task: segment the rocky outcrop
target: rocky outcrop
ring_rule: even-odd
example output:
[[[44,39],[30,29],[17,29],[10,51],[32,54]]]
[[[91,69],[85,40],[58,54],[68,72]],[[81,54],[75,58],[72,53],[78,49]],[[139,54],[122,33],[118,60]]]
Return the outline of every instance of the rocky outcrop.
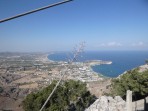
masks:
[[[115,98],[108,96],[102,96],[94,102],[90,107],[85,110],[86,111],[126,111],[126,103],[120,96],[116,96]]]
[[[148,64],[143,65],[139,66],[139,72],[143,72],[148,70]]]

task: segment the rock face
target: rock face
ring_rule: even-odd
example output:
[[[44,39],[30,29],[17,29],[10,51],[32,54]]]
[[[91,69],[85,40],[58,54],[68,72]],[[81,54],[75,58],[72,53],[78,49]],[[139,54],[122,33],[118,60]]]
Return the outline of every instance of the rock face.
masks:
[[[139,67],[139,72],[143,72],[147,70],[148,70],[148,64],[146,64]]]
[[[109,96],[102,96],[94,102],[90,107],[85,110],[86,111],[126,111],[126,103],[120,96],[116,96],[113,100],[113,98]]]

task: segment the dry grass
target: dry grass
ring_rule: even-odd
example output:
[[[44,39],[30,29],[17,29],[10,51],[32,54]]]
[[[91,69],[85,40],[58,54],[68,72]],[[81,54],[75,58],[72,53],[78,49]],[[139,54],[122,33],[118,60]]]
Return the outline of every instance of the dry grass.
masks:
[[[19,88],[24,89],[29,89],[27,88],[31,89],[34,89],[38,87],[38,84],[36,83],[29,83],[31,84],[20,85]]]

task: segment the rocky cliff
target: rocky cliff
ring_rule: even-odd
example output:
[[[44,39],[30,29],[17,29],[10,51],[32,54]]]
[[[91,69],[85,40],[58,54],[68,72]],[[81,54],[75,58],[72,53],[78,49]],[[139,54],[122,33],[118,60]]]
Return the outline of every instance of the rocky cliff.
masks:
[[[126,111],[126,103],[120,96],[116,96],[115,98],[108,96],[102,96],[96,100],[90,107],[85,110],[86,111]]]

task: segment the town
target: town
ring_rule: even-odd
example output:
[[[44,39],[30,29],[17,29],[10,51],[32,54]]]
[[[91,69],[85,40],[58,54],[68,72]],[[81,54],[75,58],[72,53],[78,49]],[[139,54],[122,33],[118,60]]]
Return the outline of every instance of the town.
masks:
[[[18,104],[20,104],[24,97],[30,93],[35,92],[47,86],[52,83],[53,80],[59,80],[64,73],[64,75],[63,80],[67,80],[70,79],[78,81],[78,80],[84,82],[88,83],[87,85],[92,91],[91,86],[95,87],[94,82],[100,81],[104,81],[104,77],[100,74],[98,74],[91,69],[92,64],[93,65],[106,64],[111,64],[111,61],[105,61],[97,60],[82,62],[74,62],[70,63],[63,61],[58,62],[49,60],[48,58],[48,54],[44,53],[1,53],[0,56],[0,102],[5,102],[5,103],[1,104],[0,107],[3,110],[6,106],[3,106],[6,102],[7,105],[7,110],[8,109],[12,107],[13,100],[18,101]],[[7,102],[11,100],[11,102],[9,102]],[[93,84],[93,85],[90,84],[94,83]],[[10,103],[12,104],[8,105]]]

